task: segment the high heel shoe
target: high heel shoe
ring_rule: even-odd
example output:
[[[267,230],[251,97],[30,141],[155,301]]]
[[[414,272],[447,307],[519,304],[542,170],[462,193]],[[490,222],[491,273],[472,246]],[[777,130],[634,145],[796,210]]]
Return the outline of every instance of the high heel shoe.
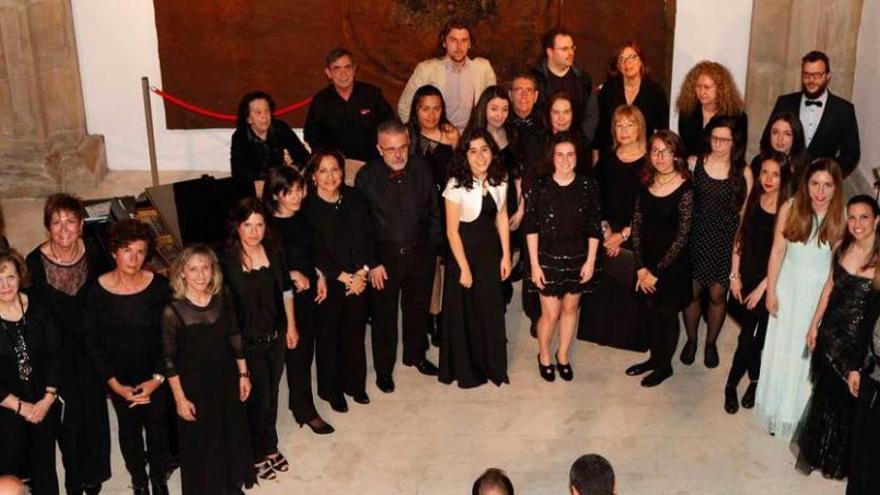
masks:
[[[756,381],[751,381],[748,386],[746,391],[742,398],[741,404],[743,408],[750,409],[754,407],[755,403],[755,399],[758,382]]]
[[[725,411],[729,414],[733,414],[737,413],[739,409],[739,405],[736,388],[731,386],[725,386],[725,396],[724,407]]]
[[[550,382],[555,381],[555,369],[553,365],[543,365],[540,360],[540,355],[537,356],[539,372],[541,376],[545,381]]]
[[[680,356],[680,361],[686,365],[690,365],[694,363],[697,347],[697,343],[688,340],[683,347]]]
[[[265,460],[253,466],[255,470],[257,478],[261,480],[275,480],[277,476],[274,469],[273,469],[271,461]]]
[[[271,455],[266,458],[266,461],[271,463],[272,469],[278,472],[284,472],[288,471],[289,467],[289,463],[285,457],[279,451],[273,456]]]
[[[570,363],[562,364],[559,361],[558,354],[556,357],[557,364],[556,365],[556,369],[561,379],[565,381],[572,381],[573,377],[573,371]]]
[[[306,422],[298,423],[300,428],[306,425],[316,434],[321,435],[332,434],[335,430],[332,426],[324,421],[320,416],[316,416],[316,417]]]

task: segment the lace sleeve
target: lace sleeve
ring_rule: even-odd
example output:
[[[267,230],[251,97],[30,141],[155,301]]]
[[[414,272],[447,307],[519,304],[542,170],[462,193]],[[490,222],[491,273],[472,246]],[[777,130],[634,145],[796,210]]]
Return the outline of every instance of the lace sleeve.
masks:
[[[661,272],[667,268],[681,255],[683,250],[687,245],[692,222],[693,204],[693,191],[689,189],[682,194],[678,205],[679,213],[678,226],[675,239],[657,265],[658,272]]]
[[[641,232],[642,218],[640,202],[641,204],[641,193],[636,198],[631,227],[631,238],[632,242],[635,265],[636,270],[644,267],[641,254]]]
[[[227,289],[223,291],[222,312],[221,318],[226,320],[227,335],[233,355],[235,359],[244,359],[242,336],[238,327],[238,322],[234,306],[232,303],[232,298]]]
[[[178,332],[182,322],[179,316],[172,306],[173,303],[170,303],[163,308],[161,325],[162,327],[162,350],[165,366],[165,373],[167,377],[173,377],[178,375],[178,371],[176,367],[178,352]]]

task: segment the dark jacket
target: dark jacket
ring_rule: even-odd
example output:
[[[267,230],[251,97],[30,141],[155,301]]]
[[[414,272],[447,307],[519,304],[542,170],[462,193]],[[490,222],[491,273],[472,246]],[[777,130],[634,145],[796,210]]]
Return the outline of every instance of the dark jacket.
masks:
[[[650,138],[655,130],[669,129],[669,101],[665,91],[659,84],[649,78],[643,77],[638,93],[633,103],[642,113],[645,119],[645,128],[646,138]],[[594,149],[605,150],[612,146],[612,118],[615,110],[622,105],[626,105],[626,100],[623,79],[619,77],[606,79],[598,94],[599,120],[593,145]]]
[[[573,99],[575,121],[580,121],[584,135],[591,144],[594,138],[599,119],[599,109],[596,95],[593,91],[593,84],[592,79],[588,73],[574,64],[570,69],[578,81],[580,89],[577,94],[572,95]],[[537,106],[542,112],[548,98],[557,88],[549,87],[549,70],[546,59],[542,59],[531,71],[538,81],[539,99]]]
[[[59,336],[48,307],[36,297],[29,297],[27,310],[24,317],[26,324],[24,335],[33,375],[28,383],[20,379],[17,357],[14,348],[13,333],[3,328],[0,337],[0,402],[11,393],[27,402],[33,402],[42,398],[46,387],[59,387],[62,370],[62,363]]]
[[[314,243],[315,265],[326,277],[329,285],[336,281],[341,272],[355,272],[364,266],[373,267],[377,266],[369,207],[362,193],[356,189],[343,184],[340,189],[340,199],[335,203],[331,204],[320,198],[317,192],[311,191],[304,202],[303,209]]]
[[[238,327],[241,331],[243,337],[247,338],[246,332],[245,313],[243,306],[245,300],[243,279],[244,273],[239,253],[226,250],[220,260],[224,277],[224,284],[229,288],[236,311]],[[275,284],[276,323],[274,328],[282,332],[286,331],[287,321],[283,298],[283,292],[292,290],[292,284],[280,249],[264,243],[264,248],[267,255]]]
[[[294,163],[301,169],[308,161],[309,153],[297,136],[286,122],[273,118],[265,141],[258,138],[253,132],[249,126],[235,130],[232,137],[230,160],[232,177],[245,181],[264,180],[269,169],[284,165],[284,150],[288,151]]]

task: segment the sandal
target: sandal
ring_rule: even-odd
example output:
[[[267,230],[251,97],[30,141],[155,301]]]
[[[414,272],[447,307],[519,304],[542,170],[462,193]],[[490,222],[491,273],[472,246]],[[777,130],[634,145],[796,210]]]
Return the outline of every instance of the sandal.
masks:
[[[271,463],[273,470],[280,472],[286,472],[289,468],[289,464],[286,458],[278,451],[276,454],[268,456],[267,461]]]
[[[256,473],[257,477],[261,480],[276,480],[276,474],[273,468],[272,461],[266,460],[259,463],[254,466]]]

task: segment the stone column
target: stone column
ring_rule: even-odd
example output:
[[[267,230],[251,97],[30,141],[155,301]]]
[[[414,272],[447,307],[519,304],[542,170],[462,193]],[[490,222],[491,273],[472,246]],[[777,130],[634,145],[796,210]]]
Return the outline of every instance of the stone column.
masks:
[[[87,134],[85,115],[70,0],[0,0],[0,195],[6,198],[44,195],[69,188],[95,185],[107,170],[103,136]]]

